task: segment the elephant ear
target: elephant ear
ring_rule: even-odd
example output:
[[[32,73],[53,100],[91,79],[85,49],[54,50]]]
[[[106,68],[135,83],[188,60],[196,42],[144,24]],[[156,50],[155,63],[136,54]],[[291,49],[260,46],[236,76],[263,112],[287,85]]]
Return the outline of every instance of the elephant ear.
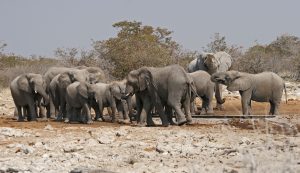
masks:
[[[81,83],[77,86],[77,90],[80,95],[85,98],[88,99],[87,86],[86,84],[82,83]]]
[[[251,79],[247,77],[243,76],[242,77],[238,77],[235,79],[228,85],[227,90],[232,91],[243,91],[248,90],[251,86]]]
[[[141,70],[138,76],[138,82],[140,91],[142,91],[148,88],[150,84],[152,78],[152,74],[151,73],[148,69],[145,68],[141,69]]]
[[[73,82],[77,81],[75,75],[75,73],[71,71],[66,73],[68,74],[68,75],[71,81],[72,82]]]
[[[117,100],[121,100],[121,90],[119,86],[117,85],[119,84],[113,83],[109,86],[109,87],[111,95],[113,95],[111,96],[117,99]]]
[[[30,93],[32,92],[32,89],[31,89],[29,81],[27,77],[25,76],[27,75],[22,75],[22,77],[21,75],[17,81],[18,86],[20,90]]]

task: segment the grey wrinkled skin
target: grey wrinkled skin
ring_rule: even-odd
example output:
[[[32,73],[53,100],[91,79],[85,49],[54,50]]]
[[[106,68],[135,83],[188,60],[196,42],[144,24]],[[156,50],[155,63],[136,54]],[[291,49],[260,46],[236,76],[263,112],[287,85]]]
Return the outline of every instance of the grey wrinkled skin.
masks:
[[[52,79],[48,86],[48,92],[50,96],[51,100],[50,104],[48,108],[48,116],[55,117],[56,112],[58,111],[58,114],[57,119],[60,120],[66,115],[66,103],[65,99],[66,91],[66,87],[75,81],[84,82],[94,83],[106,81],[106,78],[103,71],[101,69],[94,67],[85,67],[79,66],[81,67],[71,68],[57,67],[53,67],[48,70],[45,75],[47,79],[53,78]],[[56,77],[52,75],[57,74]],[[55,103],[52,103],[54,99]]]
[[[98,107],[100,111],[99,114],[96,114],[95,120],[99,120],[101,118],[103,121],[103,111],[104,107],[107,107],[111,108],[112,113],[111,114],[112,118],[112,122],[121,122],[128,123],[130,122],[129,115],[129,111],[128,104],[126,100],[122,99],[125,95],[125,81],[115,81],[109,84],[101,83],[96,83],[95,85],[91,85],[91,89],[87,91],[90,96],[90,98],[95,100]]]
[[[228,91],[239,91],[241,96],[241,101],[242,105],[243,115],[251,115],[251,100],[259,102],[270,102],[270,108],[269,115],[279,115],[279,106],[281,102],[282,93],[285,88],[285,84],[281,77],[276,74],[272,72],[265,72],[257,74],[252,74],[235,71],[228,71],[226,72],[222,72],[216,73],[211,76],[211,81],[219,82],[227,86]]]
[[[29,121],[32,120],[36,120],[37,116],[37,108],[38,106],[41,110],[41,104],[42,106],[41,100],[43,99],[44,101],[43,106],[47,105],[49,102],[49,98],[47,94],[46,93],[46,86],[44,78],[40,74],[26,73],[28,74],[24,74],[17,77],[11,82],[10,87],[11,92],[17,111],[18,115],[18,119],[19,121],[23,121],[26,115]]]
[[[196,90],[198,96],[201,97],[202,101],[202,104],[201,115],[204,114],[212,114],[214,113],[212,105],[213,95],[214,95],[215,83],[211,81],[211,76],[205,71],[199,70],[199,71],[188,73],[191,77],[194,83]],[[194,105],[195,107],[194,99],[192,99],[193,103],[192,101],[191,108],[192,114],[194,114],[195,109]],[[224,101],[219,98],[218,102],[222,103]]]
[[[217,72],[225,72],[229,70],[231,68],[232,64],[232,59],[230,55],[228,53],[221,51],[222,52],[210,53],[204,53],[200,54],[197,58],[190,62],[186,70],[190,73],[200,70],[206,71],[207,72],[211,75]],[[219,96],[222,101],[222,86],[218,83],[216,83],[216,89],[215,96],[217,100]],[[222,109],[222,104],[218,103],[217,102],[217,107],[218,109]]]
[[[67,114],[65,119],[65,123],[67,123],[71,121],[71,120],[75,120],[80,121],[84,123],[90,124],[93,122],[92,119],[90,109],[91,103],[90,105],[89,100],[87,92],[86,93],[88,86],[89,88],[91,84],[84,82],[75,82],[71,84],[66,88],[66,95],[67,109],[66,107]]]
[[[167,126],[170,124],[169,115],[166,115],[164,111],[164,107],[174,109],[177,114],[177,121],[179,126],[186,123],[192,123],[192,119],[190,111],[191,87],[192,82],[183,68],[178,65],[171,65],[164,67],[159,68],[149,67],[143,67],[136,70],[131,71],[127,76],[126,93],[134,93],[136,97],[137,117],[138,125],[142,126],[149,125],[154,125],[152,118],[150,113],[154,106],[158,110],[163,126]],[[181,105],[183,105],[185,111],[185,115],[181,109]]]

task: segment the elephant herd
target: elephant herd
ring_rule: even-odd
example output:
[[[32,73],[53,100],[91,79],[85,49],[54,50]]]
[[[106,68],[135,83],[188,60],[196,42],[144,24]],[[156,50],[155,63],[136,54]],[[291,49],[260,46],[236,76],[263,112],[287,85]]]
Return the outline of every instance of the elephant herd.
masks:
[[[209,115],[214,113],[212,104],[214,92],[217,104],[216,108],[221,109],[225,101],[222,97],[222,85],[227,86],[227,90],[232,91],[239,91],[241,96],[243,115],[251,115],[251,100],[270,103],[270,114],[275,115],[279,114],[278,109],[285,86],[284,82],[277,74],[270,72],[266,72],[258,74],[251,74],[235,71],[230,71],[232,60],[231,56],[225,52],[219,52],[215,53],[205,53],[201,54],[188,65],[187,72],[180,65],[171,65],[163,67],[144,67],[131,71],[124,80],[109,82],[105,74],[100,68],[80,66],[71,68],[63,67],[50,67],[43,75],[30,73],[20,75],[12,81],[10,87],[12,96],[16,107],[15,112],[18,116],[18,121],[24,121],[25,117],[29,122],[38,118],[52,118],[66,123],[74,121],[91,124],[94,121],[107,121],[103,116],[103,109],[106,107],[111,117],[110,122],[129,123],[134,119],[139,126],[151,126],[155,125],[152,119],[152,110],[154,109],[159,115],[163,126],[174,125],[193,124],[192,116],[195,112],[195,106],[194,101],[197,96],[202,99],[202,103],[201,114]],[[91,116],[91,109],[95,111],[95,117]]]

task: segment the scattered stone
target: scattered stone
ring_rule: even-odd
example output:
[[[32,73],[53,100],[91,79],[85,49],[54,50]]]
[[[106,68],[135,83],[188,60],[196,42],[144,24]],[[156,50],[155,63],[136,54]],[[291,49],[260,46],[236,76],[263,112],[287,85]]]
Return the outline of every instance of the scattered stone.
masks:
[[[0,135],[3,135],[9,137],[27,137],[32,135],[27,133],[26,133],[19,129],[10,128],[6,127],[1,127],[0,130]]]
[[[53,129],[53,127],[49,124],[47,124],[44,129],[44,130],[48,130],[52,131]]]
[[[106,136],[102,136],[97,139],[100,144],[110,144],[116,139],[112,136],[104,135]]]
[[[250,145],[251,143],[250,139],[246,138],[247,137],[242,137],[240,142],[239,143],[241,146],[243,144]]]
[[[68,146],[64,148],[63,147],[63,151],[66,153],[70,153],[79,151],[85,149],[81,146]]]

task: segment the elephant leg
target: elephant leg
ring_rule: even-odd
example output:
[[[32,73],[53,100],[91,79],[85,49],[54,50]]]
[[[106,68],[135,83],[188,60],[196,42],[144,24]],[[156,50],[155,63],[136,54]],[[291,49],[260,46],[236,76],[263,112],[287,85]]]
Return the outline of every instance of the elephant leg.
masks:
[[[122,104],[120,100],[117,100],[117,101],[116,105],[119,119],[117,119],[117,122],[121,123],[123,121],[124,117],[123,111]]]
[[[96,115],[94,120],[96,121],[100,121],[101,118],[103,122],[105,121],[103,115],[103,103],[100,101],[98,101],[98,108],[99,112],[97,113],[96,114]]]
[[[251,92],[247,91],[243,91],[245,92],[241,92],[241,101],[242,105],[243,115],[249,115],[249,111],[248,107],[249,109],[249,104],[251,100]]]
[[[178,105],[173,106],[174,111],[175,109],[176,114],[177,124],[180,125],[185,125],[183,124],[187,123],[187,121],[184,114],[181,109],[181,107],[178,103]]]
[[[173,120],[173,112],[172,107],[171,107],[167,105],[165,107],[165,111],[166,113],[165,114],[167,115],[169,123],[172,125],[176,125],[176,124]]]
[[[192,119],[190,108],[190,99],[188,98],[184,100],[183,105],[184,108],[187,121],[187,124],[192,124],[193,120]]]
[[[206,101],[204,97],[201,97],[202,103],[202,105],[200,115],[205,115],[206,113]]]
[[[115,99],[112,99],[111,107],[112,111],[112,118],[111,122],[113,123],[117,121],[118,119],[118,115],[116,115],[117,111],[117,107],[116,104]]]
[[[216,84],[216,88],[215,95],[216,101],[219,96],[220,100],[222,100],[222,85],[217,83]],[[216,108],[218,110],[223,110],[223,107],[221,103],[220,105],[217,101]]]
[[[153,120],[152,117],[152,116],[151,112],[152,108],[150,108],[147,113],[147,126],[156,126],[156,125]],[[151,107],[153,107],[152,105]]]
[[[190,105],[191,114],[196,114],[196,110],[197,106],[195,106],[196,102],[195,104],[195,98],[194,101],[191,102]]]
[[[87,119],[86,123],[88,124],[92,124],[94,122],[92,120],[90,108],[88,104],[86,103],[84,103],[83,108],[84,112],[85,110],[86,116],[83,117],[87,117]]]
[[[148,97],[144,97],[142,102],[143,104],[140,115],[138,122],[138,125],[141,126],[146,126],[146,122],[148,113],[151,112],[151,99]]]
[[[275,103],[277,102],[270,101],[270,110],[269,115],[279,115],[279,107],[280,103]]]
[[[214,114],[212,100],[213,96],[209,97],[208,97],[206,101],[207,103],[207,114],[211,115]]]
[[[125,123],[129,123],[130,122],[129,113],[129,107],[132,107],[128,105],[126,100],[121,100],[123,112],[123,118]]]
[[[252,115],[252,110],[251,103],[251,99],[248,103],[248,115]]]
[[[46,114],[45,109],[43,106],[39,106],[39,117],[44,118],[46,118]]]
[[[143,106],[142,99],[141,101],[140,97],[136,97],[136,106],[137,112],[135,118],[135,119],[138,123],[140,120],[140,118]]]
[[[55,119],[55,107],[53,101],[51,97],[49,97],[49,104],[48,108],[47,112],[48,110],[47,117],[50,118]]]
[[[280,102],[275,102],[274,105],[274,110],[273,115],[279,115],[279,108]]]
[[[72,115],[73,114],[73,110],[71,106],[68,104],[67,103],[66,108],[67,112],[66,117],[64,121],[65,123],[69,123]]]
[[[59,99],[59,104],[58,108],[59,106],[58,114],[56,118],[57,121],[60,121],[64,119],[65,117],[66,119],[67,109],[66,107],[68,106],[64,103],[64,99],[60,98]],[[64,104],[66,105],[63,105]]]
[[[158,113],[162,122],[162,126],[166,127],[169,126],[170,123],[169,122],[168,118],[165,113],[164,108],[160,100],[158,100],[155,107],[156,111],[158,111]]]
[[[22,107],[20,106],[15,106],[17,107],[18,121],[20,122],[24,121],[24,118],[22,114]]]

